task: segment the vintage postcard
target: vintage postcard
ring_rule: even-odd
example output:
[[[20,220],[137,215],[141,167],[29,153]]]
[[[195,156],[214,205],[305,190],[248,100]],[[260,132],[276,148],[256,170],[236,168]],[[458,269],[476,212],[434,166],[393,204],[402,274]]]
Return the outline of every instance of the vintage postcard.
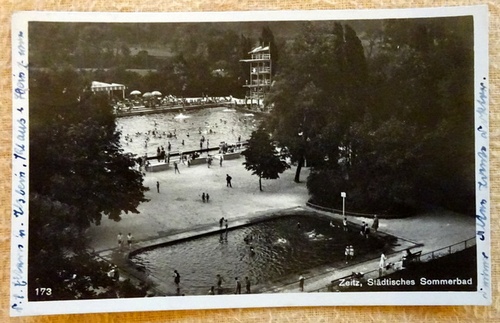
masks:
[[[19,12],[12,16],[13,133],[12,164],[11,315],[255,307],[357,305],[489,305],[491,301],[488,52],[488,14],[486,6],[406,10],[213,12],[207,13],[129,13]]]

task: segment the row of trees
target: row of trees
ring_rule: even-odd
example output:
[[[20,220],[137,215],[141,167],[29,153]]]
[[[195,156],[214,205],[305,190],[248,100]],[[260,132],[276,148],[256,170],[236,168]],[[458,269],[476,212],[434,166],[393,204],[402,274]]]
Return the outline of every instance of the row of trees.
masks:
[[[40,68],[52,68],[63,65],[89,72],[96,80],[126,84],[129,88],[145,92],[155,90],[179,96],[198,96],[205,94],[212,96],[232,95],[238,97],[245,96],[243,85],[249,78],[249,69],[247,65],[240,63],[241,59],[248,57],[248,52],[259,43],[272,43],[275,64],[278,58],[276,43],[270,27],[261,27],[260,36],[242,34],[233,28],[216,26],[212,24],[146,24],[142,25],[110,24],[65,24],[48,22],[30,24],[30,32],[36,35],[30,45],[30,66]],[[151,33],[156,33],[159,37],[151,39]]]
[[[467,17],[457,18],[386,21],[380,31],[372,33],[364,45],[350,26],[337,23],[306,24],[297,38],[288,44],[281,56],[280,69],[267,101],[274,109],[265,126],[279,145],[288,148],[291,158],[298,165],[295,180],[299,182],[301,168],[306,160],[311,169],[307,184],[313,202],[340,209],[340,192],[348,192],[349,205],[353,211],[406,214],[413,208],[434,205],[442,206],[465,212],[474,212],[473,59],[472,19]]]

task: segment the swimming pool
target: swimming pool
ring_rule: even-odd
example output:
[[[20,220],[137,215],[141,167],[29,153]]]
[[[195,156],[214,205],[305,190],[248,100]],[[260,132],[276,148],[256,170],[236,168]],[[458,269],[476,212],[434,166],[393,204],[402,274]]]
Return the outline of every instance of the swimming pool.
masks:
[[[249,277],[253,285],[267,285],[291,275],[296,276],[311,269],[340,262],[344,263],[344,253],[346,245],[352,245],[355,250],[356,258],[377,257],[381,251],[390,252],[391,244],[395,245],[397,239],[391,236],[383,238],[375,236],[365,238],[356,230],[344,231],[340,223],[334,223],[334,227],[330,226],[329,220],[321,217],[308,215],[293,215],[270,219],[227,231],[227,241],[224,228],[218,233],[187,241],[164,246],[137,254],[130,259],[138,266],[145,268],[147,273],[168,284],[174,290],[172,275],[175,269],[182,275],[181,286],[182,292],[188,294],[205,294],[212,285],[216,286],[216,275],[220,274],[224,279],[224,287],[233,287],[235,276],[243,281],[245,276]]]
[[[156,156],[157,148],[163,146],[166,151],[169,142],[171,146],[171,153],[200,149],[200,140],[202,136],[206,139],[203,143],[203,149],[207,149],[207,139],[210,147],[218,147],[221,142],[236,143],[238,139],[247,140],[260,123],[261,116],[233,109],[221,107],[178,112],[164,112],[166,113],[123,117],[117,118],[117,129],[121,131],[121,145],[125,152],[129,152],[140,155]]]

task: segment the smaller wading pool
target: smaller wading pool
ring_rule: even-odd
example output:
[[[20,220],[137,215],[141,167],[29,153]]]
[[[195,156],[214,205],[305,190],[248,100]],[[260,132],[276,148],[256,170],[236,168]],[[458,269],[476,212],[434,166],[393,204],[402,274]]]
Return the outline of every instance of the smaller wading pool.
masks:
[[[181,292],[190,295],[207,293],[211,286],[216,286],[216,275],[220,274],[224,278],[223,287],[234,287],[235,276],[239,278],[244,286],[244,276],[249,277],[253,285],[266,285],[290,275],[298,275],[316,267],[337,263],[344,260],[345,245],[353,245],[355,252],[355,258],[376,258],[382,250],[390,252],[397,239],[389,235],[383,238],[374,235],[366,238],[352,228],[346,233],[343,229],[341,223],[333,221],[335,227],[331,226],[328,219],[317,216],[306,215],[279,216],[268,220],[229,230],[226,241],[224,233],[218,233],[160,247],[137,254],[130,259],[135,265],[143,268],[149,274],[164,282],[174,291],[173,270],[177,270],[181,276]]]

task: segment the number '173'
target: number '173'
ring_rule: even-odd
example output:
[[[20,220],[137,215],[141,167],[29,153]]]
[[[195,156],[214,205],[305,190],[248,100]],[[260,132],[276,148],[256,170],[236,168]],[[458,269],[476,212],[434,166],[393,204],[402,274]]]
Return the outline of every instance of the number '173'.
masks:
[[[52,295],[52,289],[50,288],[36,288],[35,291],[36,295],[39,296],[48,295]]]

